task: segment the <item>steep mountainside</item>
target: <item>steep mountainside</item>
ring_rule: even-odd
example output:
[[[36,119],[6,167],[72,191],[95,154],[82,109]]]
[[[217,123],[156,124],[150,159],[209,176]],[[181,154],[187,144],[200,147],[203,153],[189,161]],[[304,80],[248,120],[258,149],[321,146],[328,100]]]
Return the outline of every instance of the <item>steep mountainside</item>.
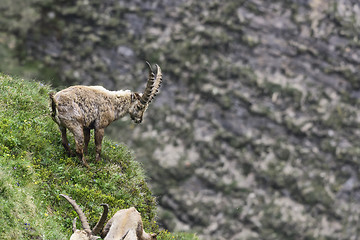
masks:
[[[43,83],[15,78],[0,73],[0,236],[2,240],[13,239],[68,239],[72,233],[72,220],[76,215],[71,206],[58,195],[62,193],[69,195],[80,205],[87,217],[90,226],[94,226],[98,220],[102,210],[101,203],[109,204],[109,218],[118,210],[132,206],[136,207],[141,213],[146,229],[158,232],[155,222],[156,202],[146,183],[143,169],[139,165],[133,158],[130,151],[124,146],[117,144],[106,139],[103,146],[103,161],[96,164],[93,156],[89,159],[91,170],[84,167],[76,157],[67,157],[62,146],[59,130],[51,118],[48,110],[49,104],[48,93],[51,89]],[[168,234],[161,233],[162,239],[172,239]],[[89,147],[89,152],[95,152],[95,146],[91,143]],[[70,147],[74,149],[74,142],[71,138]]]
[[[16,38],[14,46],[22,62],[40,61],[40,72],[50,68],[58,72],[56,87],[78,83],[93,85],[99,84],[111,89],[127,88],[140,90],[144,88],[146,76],[145,60],[158,64],[163,68],[164,83],[160,93],[146,114],[144,123],[134,128],[128,121],[118,121],[107,133],[134,148],[137,159],[142,159],[161,207],[162,224],[171,229],[197,231],[205,239],[354,239],[360,234],[359,218],[360,214],[359,170],[360,152],[359,108],[360,90],[359,70],[360,58],[360,3],[354,0],[310,0],[254,1],[236,0],[222,1],[218,0],[198,1],[193,0],[171,1],[166,0],[144,1],[80,1],[30,0],[18,15],[8,2],[6,19],[0,18],[4,31],[13,33]],[[9,20],[15,18],[28,24],[15,24]]]

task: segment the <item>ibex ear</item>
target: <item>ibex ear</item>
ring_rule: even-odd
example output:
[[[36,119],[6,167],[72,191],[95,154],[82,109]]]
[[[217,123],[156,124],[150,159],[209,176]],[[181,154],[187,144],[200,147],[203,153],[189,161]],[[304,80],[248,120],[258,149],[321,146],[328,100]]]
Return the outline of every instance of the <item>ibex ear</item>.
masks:
[[[91,238],[89,239],[93,240],[102,239],[100,237],[96,236],[91,236]]]
[[[77,230],[76,227],[76,222],[77,218],[75,217],[73,220],[73,233]]]
[[[140,97],[139,93],[135,92],[136,93],[132,93],[131,96],[131,102],[133,102],[139,99],[140,99],[141,95]]]

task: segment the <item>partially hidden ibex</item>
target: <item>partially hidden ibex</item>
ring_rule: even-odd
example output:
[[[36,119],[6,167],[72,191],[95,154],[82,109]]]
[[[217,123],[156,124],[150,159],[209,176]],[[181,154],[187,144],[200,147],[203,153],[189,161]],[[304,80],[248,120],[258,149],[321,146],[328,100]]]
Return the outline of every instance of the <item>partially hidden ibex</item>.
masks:
[[[108,212],[108,205],[106,204],[101,204],[104,208],[103,214],[98,222],[92,231],[85,215],[81,209],[76,203],[75,201],[66,195],[62,194],[59,195],[63,197],[71,204],[78,215],[83,229],[81,230],[76,229],[76,217],[73,221],[73,233],[71,237],[70,236],[70,240],[93,240],[98,239],[101,237],[97,236],[102,230],[106,221],[107,216]]]
[[[62,137],[62,144],[69,155],[72,155],[68,142],[66,134],[67,129],[73,133],[76,146],[76,153],[79,157],[85,166],[89,167],[84,156],[87,152],[88,145],[90,138],[90,130],[94,128],[95,134],[96,156],[96,161],[100,161],[101,147],[102,141],[104,134],[104,129],[111,123],[129,113],[132,120],[136,123],[141,123],[144,113],[147,109],[149,104],[154,98],[158,92],[162,81],[162,73],[160,67],[156,64],[157,72],[155,77],[150,64],[146,62],[149,68],[149,75],[144,93],[132,92],[128,90],[110,91],[100,86],[73,86],[60,91],[56,93],[50,93],[52,113],[51,115],[53,119],[58,125],[60,129]]]
[[[100,236],[106,240],[118,239],[135,240],[153,240],[157,239],[155,234],[149,234],[144,231],[141,216],[139,212],[133,207],[117,211],[112,218],[108,221],[103,230]]]
[[[155,234],[149,234],[144,231],[141,216],[139,212],[133,207],[129,208],[120,210],[114,214],[114,216],[110,219],[101,233],[101,237],[105,240],[153,240],[157,239]],[[104,210],[102,215],[99,221],[93,229],[91,230],[87,219],[81,208],[77,205],[75,201],[66,195],[61,194],[59,195],[63,197],[71,204],[78,215],[83,229],[78,231],[76,228],[76,218],[74,219],[73,224],[73,233],[69,240],[93,240],[101,238],[98,235],[103,227],[107,217],[108,211],[108,204],[102,204]]]

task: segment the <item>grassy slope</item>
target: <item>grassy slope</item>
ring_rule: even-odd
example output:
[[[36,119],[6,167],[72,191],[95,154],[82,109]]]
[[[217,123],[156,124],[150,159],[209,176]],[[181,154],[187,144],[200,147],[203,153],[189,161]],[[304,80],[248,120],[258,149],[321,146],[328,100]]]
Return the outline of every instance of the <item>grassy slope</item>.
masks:
[[[109,216],[113,215],[118,209],[134,206],[141,212],[147,231],[158,231],[155,220],[155,200],[147,186],[142,169],[133,158],[129,150],[125,147],[105,139],[103,143],[103,162],[94,165],[94,145],[91,141],[89,148],[89,162],[91,166],[91,170],[84,168],[77,158],[70,158],[65,155],[60,139],[60,135],[56,125],[49,116],[48,97],[49,87],[37,82],[26,81],[0,74],[0,235],[0,239],[68,239],[71,234],[71,221],[77,215],[65,200],[59,197],[60,193],[67,194],[77,201],[87,215],[91,226],[95,224],[102,212],[101,203],[107,203],[111,206]],[[174,235],[164,231],[160,233],[159,239],[196,239],[196,236],[179,234]],[[73,139],[69,139],[73,147]]]

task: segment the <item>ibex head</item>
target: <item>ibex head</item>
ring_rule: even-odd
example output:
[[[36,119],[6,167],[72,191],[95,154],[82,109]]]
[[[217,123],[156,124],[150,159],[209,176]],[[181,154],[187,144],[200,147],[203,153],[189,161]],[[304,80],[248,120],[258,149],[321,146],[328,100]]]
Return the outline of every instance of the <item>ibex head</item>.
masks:
[[[78,215],[83,229],[81,230],[76,229],[76,217],[73,221],[73,233],[71,237],[70,236],[70,240],[93,240],[101,238],[98,235],[102,229],[105,223],[107,217],[108,211],[108,205],[106,204],[101,204],[102,207],[103,205],[104,210],[102,215],[100,219],[93,229],[94,230],[91,230],[87,219],[85,215],[78,205],[77,205],[75,201],[66,195],[62,194],[59,195],[63,197],[71,204]]]
[[[162,82],[162,73],[160,67],[156,64],[157,71],[156,76],[156,78],[152,70],[151,65],[147,62],[146,62],[148,66],[149,70],[149,75],[146,87],[144,93],[138,93],[136,92],[131,94],[131,105],[129,109],[129,113],[131,117],[132,120],[136,123],[141,123],[142,121],[143,115],[151,101],[152,101],[158,92]]]

